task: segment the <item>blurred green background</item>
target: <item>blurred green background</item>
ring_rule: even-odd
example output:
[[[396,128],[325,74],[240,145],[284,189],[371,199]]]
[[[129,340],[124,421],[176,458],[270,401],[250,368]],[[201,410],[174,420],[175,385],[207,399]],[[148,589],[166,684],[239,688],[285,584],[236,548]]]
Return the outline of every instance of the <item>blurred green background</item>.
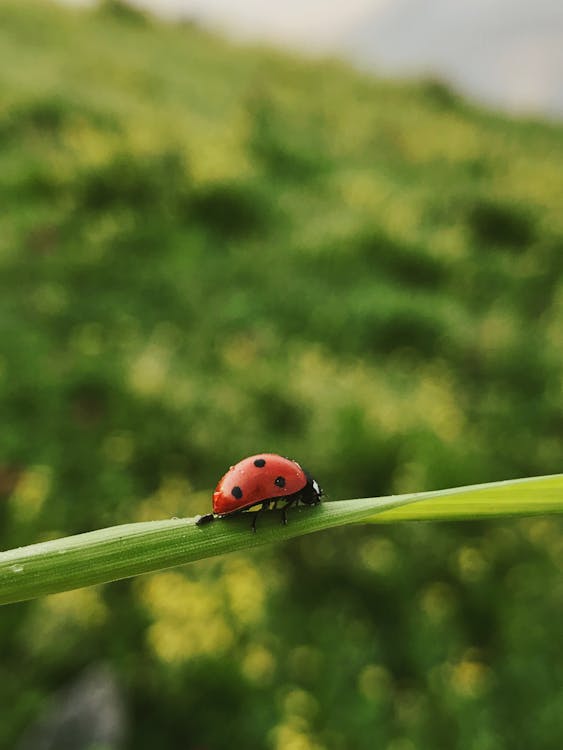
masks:
[[[2,1],[0,15],[0,549],[115,524],[207,512],[212,488],[227,466],[248,454],[269,450],[297,458],[315,474],[330,500],[438,488],[561,471],[563,420],[563,127],[511,120],[469,105],[439,83],[392,84],[362,75],[335,61],[309,62],[263,48],[238,47],[189,24],[163,25],[115,2],[82,13],[35,2]],[[153,575],[2,608],[0,612],[0,748],[206,749],[239,747],[279,750],[366,749],[559,750],[563,733],[563,546],[560,521],[542,518],[527,521],[351,527]],[[105,678],[112,699],[79,721],[83,739],[53,739],[64,708],[92,700],[91,671]],[[93,725],[113,707],[116,729],[103,735]]]

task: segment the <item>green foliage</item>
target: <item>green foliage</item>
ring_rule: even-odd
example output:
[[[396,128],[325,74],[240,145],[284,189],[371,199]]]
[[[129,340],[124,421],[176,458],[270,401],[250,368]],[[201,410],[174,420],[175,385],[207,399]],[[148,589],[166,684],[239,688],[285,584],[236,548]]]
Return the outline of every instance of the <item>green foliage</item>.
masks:
[[[121,23],[141,24],[148,23],[147,16],[139,10],[123,0],[102,0],[99,5],[99,10],[100,14]]]
[[[231,45],[195,27],[126,20],[115,11],[77,11],[9,0],[0,5],[0,338],[0,546],[4,549],[117,524],[205,513],[214,483],[229,464],[252,452],[271,450],[296,457],[318,476],[330,499],[410,492],[561,471],[563,328],[562,247],[563,138],[560,126],[507,119],[473,108],[434,84],[393,86],[358,74],[333,61],[306,62],[265,50]],[[126,697],[130,719],[129,748],[262,747],[423,749],[430,747],[556,749],[563,734],[560,679],[560,522],[549,519],[459,524],[406,524],[337,530],[103,587],[79,590],[3,609],[0,621],[0,706],[0,746],[12,747],[55,688],[101,658],[111,666]]]
[[[478,244],[486,247],[491,244],[511,248],[515,251],[521,250],[530,244],[535,238],[534,222],[523,207],[504,205],[486,200],[479,200],[469,210],[469,225]]]

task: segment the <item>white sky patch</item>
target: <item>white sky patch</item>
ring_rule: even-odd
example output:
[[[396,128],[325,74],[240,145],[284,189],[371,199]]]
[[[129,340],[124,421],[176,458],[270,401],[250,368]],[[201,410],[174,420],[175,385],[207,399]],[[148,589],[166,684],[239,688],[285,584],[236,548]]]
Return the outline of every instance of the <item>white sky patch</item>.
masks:
[[[285,0],[281,2],[265,2],[261,0],[130,0],[132,5],[149,10],[165,18],[190,18],[244,37],[266,39],[301,47],[304,43],[319,48],[336,41],[357,24],[365,15],[389,4],[393,0]],[[66,4],[79,5],[94,4],[89,0],[63,0]]]

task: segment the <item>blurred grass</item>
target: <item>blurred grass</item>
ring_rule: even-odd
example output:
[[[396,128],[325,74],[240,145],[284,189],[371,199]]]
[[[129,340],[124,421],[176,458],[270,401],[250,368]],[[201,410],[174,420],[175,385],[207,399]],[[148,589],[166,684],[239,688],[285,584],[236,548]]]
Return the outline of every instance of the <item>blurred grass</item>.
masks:
[[[167,25],[123,13],[118,2],[80,13],[41,3],[4,1],[0,6],[0,414],[0,545],[4,549],[112,525],[206,512],[211,488],[230,462],[266,449],[296,457],[313,471],[331,498],[405,493],[561,471],[563,336],[563,139],[560,125],[508,119],[473,107],[436,84],[392,85],[354,72],[339,62],[298,60],[266,49],[232,45],[190,24]],[[143,579],[11,607],[0,619],[0,704],[13,707],[0,718],[0,746],[12,747],[52,691],[86,665],[104,657],[127,690],[131,722],[129,747],[242,746],[356,748],[559,748],[561,733],[560,630],[561,525],[548,518],[525,521],[406,526],[342,530]],[[182,605],[185,592],[198,608]]]

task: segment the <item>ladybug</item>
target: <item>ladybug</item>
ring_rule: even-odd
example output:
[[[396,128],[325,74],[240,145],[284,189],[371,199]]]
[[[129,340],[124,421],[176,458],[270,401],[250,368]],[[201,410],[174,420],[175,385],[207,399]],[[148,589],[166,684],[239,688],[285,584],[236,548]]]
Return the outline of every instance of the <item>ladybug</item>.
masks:
[[[253,514],[252,530],[256,532],[256,520],[260,512],[269,508],[271,504],[275,510],[279,501],[286,503],[282,509],[282,522],[287,525],[287,508],[300,503],[311,506],[318,504],[323,493],[317,482],[294,460],[275,454],[264,453],[251,456],[242,460],[230,468],[220,480],[213,495],[213,513],[202,516],[196,521],[196,525],[203,525],[212,521],[216,517],[220,518],[247,510],[256,506],[261,506],[259,511]]]

